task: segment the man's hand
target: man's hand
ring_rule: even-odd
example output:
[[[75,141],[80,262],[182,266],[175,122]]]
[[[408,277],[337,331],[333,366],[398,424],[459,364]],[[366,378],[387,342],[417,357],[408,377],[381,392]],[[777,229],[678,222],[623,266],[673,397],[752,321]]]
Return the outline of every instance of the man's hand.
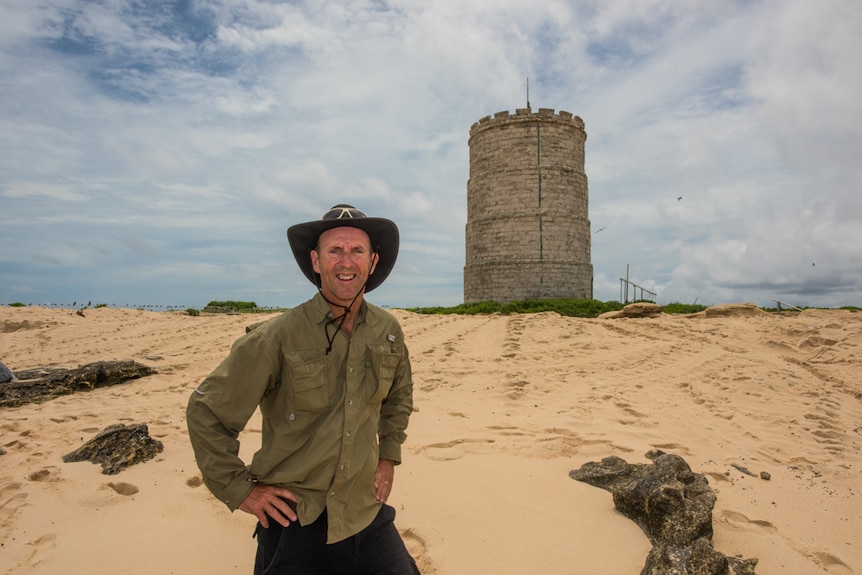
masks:
[[[386,459],[380,459],[377,468],[375,475],[375,488],[377,501],[385,504],[391,492],[394,477],[394,462]]]
[[[256,516],[262,527],[268,528],[270,517],[284,527],[297,520],[297,515],[285,500],[297,502],[295,494],[286,488],[260,483],[255,483],[254,487],[245,500],[239,505],[238,509]]]

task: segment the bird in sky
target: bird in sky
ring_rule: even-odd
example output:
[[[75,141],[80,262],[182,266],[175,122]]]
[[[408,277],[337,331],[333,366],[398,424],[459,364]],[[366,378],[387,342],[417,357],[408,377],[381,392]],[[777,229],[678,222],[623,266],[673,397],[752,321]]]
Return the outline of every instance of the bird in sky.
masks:
[[[597,234],[605,229],[605,227],[603,227],[598,229],[593,233]]]
[[[678,196],[677,200],[680,201],[682,200],[682,196]]]

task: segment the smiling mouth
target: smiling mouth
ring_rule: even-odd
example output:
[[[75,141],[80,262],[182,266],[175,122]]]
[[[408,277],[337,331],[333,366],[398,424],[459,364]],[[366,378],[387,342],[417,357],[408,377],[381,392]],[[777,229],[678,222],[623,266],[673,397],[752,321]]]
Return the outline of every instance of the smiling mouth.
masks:
[[[338,280],[345,281],[351,281],[356,278],[356,274],[337,274],[336,276]]]

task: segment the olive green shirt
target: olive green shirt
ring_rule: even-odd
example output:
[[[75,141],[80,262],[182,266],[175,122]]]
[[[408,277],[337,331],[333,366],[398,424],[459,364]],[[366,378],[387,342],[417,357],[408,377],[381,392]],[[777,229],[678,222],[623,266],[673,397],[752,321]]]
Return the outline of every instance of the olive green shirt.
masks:
[[[380,507],[375,495],[374,479],[379,458],[401,462],[401,447],[412,408],[412,374],[401,327],[391,314],[363,301],[351,335],[339,329],[327,355],[328,339],[336,330],[331,309],[319,293],[309,301],[254,328],[235,342],[228,357],[193,391],[187,407],[187,423],[196,458],[207,487],[233,511],[246,499],[256,481],[282,486],[296,493],[299,524],[306,525],[317,519],[326,507],[328,518],[328,542],[337,542],[357,533],[370,524]],[[247,467],[239,457],[238,435],[259,405],[263,418],[261,446]]]

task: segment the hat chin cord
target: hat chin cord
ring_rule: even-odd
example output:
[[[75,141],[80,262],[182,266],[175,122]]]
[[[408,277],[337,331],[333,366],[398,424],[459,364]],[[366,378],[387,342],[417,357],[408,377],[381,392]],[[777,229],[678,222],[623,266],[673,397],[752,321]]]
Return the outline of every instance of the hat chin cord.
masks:
[[[351,313],[353,306],[359,297],[364,291],[370,277],[370,272],[368,277],[349,305],[345,306],[333,302],[326,297],[322,290],[322,286],[318,284],[318,291],[327,303],[335,307],[339,307],[345,310],[343,314],[327,321],[324,327],[328,343],[325,354],[328,355],[332,350],[334,340],[338,333],[341,329],[347,315]],[[332,323],[337,323],[336,329],[331,338],[328,333],[328,327]]]

